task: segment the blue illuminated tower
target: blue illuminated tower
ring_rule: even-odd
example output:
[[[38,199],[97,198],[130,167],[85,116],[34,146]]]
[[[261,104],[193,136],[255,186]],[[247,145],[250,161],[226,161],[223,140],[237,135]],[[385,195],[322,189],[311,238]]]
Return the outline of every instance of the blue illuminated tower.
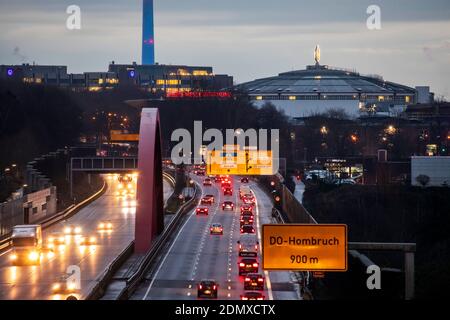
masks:
[[[153,9],[153,0],[143,0],[143,12],[142,35],[142,65],[151,65],[155,64],[154,41],[154,32]]]

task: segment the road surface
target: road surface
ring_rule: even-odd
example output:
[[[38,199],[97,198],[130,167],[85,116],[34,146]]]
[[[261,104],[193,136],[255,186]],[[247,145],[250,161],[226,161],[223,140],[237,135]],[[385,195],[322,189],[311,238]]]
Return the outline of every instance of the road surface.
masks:
[[[62,231],[65,225],[81,226],[83,236],[96,237],[98,243],[93,246],[79,246],[74,236],[67,236],[65,240],[71,242],[55,249],[54,257],[44,253],[40,266],[12,266],[10,262],[10,250],[0,255],[0,299],[4,300],[23,299],[30,300],[41,299],[65,299],[70,294],[55,294],[52,290],[53,285],[60,276],[65,273],[69,266],[79,266],[81,275],[81,289],[74,294],[78,299],[84,299],[95,285],[99,277],[108,266],[130,243],[134,238],[134,218],[136,209],[135,192],[136,187],[134,180],[129,188],[133,194],[118,197],[117,193],[121,193],[126,186],[119,189],[119,182],[110,174],[107,180],[109,186],[105,194],[81,210],[65,222],[59,223],[43,231],[44,244],[46,244],[49,235]],[[98,224],[103,221],[110,221],[113,226],[112,232],[101,232],[97,230]],[[164,179],[164,193],[165,201],[171,193],[171,187]]]
[[[158,267],[147,275],[146,279],[133,295],[132,299],[154,300],[158,299],[177,300],[188,300],[197,299],[197,284],[203,279],[215,279],[219,285],[218,299],[227,299],[238,300],[243,292],[243,276],[238,276],[238,262],[237,241],[240,237],[239,212],[239,206],[235,206],[235,211],[222,211],[220,205],[224,200],[231,200],[238,204],[239,179],[234,178],[233,196],[225,196],[220,192],[217,184],[202,188],[202,194],[214,194],[216,201],[210,208],[209,216],[198,216],[192,211],[178,233],[174,235],[172,245],[163,253],[163,257]],[[297,287],[291,282],[291,274],[287,272],[265,272],[265,299],[299,299]],[[258,225],[257,230],[260,238],[261,227],[262,223],[271,223],[271,213],[272,205],[270,199],[256,184],[251,182],[250,186],[257,199],[256,221]],[[209,230],[210,224],[215,222],[220,223],[225,227],[223,236],[210,235]],[[203,177],[194,177],[192,177],[202,186]]]

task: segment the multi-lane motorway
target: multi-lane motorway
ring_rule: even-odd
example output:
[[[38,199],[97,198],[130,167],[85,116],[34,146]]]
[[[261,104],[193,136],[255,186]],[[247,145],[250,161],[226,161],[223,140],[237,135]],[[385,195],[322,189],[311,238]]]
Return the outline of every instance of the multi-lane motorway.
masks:
[[[237,300],[244,293],[243,284],[244,277],[238,275],[238,250],[237,241],[240,237],[239,210],[239,201],[238,192],[240,182],[238,178],[233,179],[233,196],[224,196],[219,185],[202,186],[203,177],[192,176],[201,187],[203,195],[212,193],[215,197],[215,202],[209,209],[209,215],[196,215],[195,210],[191,212],[182,225],[179,232],[173,236],[172,243],[163,254],[158,266],[147,275],[145,280],[135,293],[132,299],[153,299],[184,300],[197,299],[197,284],[204,279],[214,279],[219,284],[218,299],[230,299]],[[259,273],[263,273],[265,280],[265,288],[263,294],[266,299],[299,299],[297,288],[291,280],[291,274],[287,272],[261,272],[261,252],[259,252]],[[271,223],[271,213],[272,205],[270,199],[253,181],[249,185],[256,197],[256,224],[256,236],[261,238],[261,224]],[[210,235],[210,227],[211,223],[221,223],[224,229],[223,235]],[[231,200],[236,204],[234,211],[223,211],[221,205],[224,200]]]
[[[134,226],[136,206],[135,193],[136,186],[134,180],[130,186],[119,183],[113,175],[107,176],[108,189],[102,196],[84,208],[68,220],[54,225],[43,231],[43,242],[47,247],[49,238],[59,232],[64,232],[64,228],[68,226],[79,226],[83,237],[95,237],[97,244],[84,246],[77,244],[77,236],[65,236],[66,245],[56,245],[53,253],[47,252],[43,254],[41,264],[37,266],[12,266],[10,261],[11,255],[10,250],[0,254],[0,299],[65,299],[69,294],[61,294],[53,292],[53,286],[66,271],[69,266],[76,266],[80,267],[81,285],[80,289],[73,294],[79,299],[85,298],[95,285],[103,272],[114,259],[129,245],[134,238]],[[101,222],[112,223],[112,231],[99,231],[98,226]],[[164,198],[168,198],[172,192],[170,184],[164,181]],[[123,189],[129,189],[126,193]]]

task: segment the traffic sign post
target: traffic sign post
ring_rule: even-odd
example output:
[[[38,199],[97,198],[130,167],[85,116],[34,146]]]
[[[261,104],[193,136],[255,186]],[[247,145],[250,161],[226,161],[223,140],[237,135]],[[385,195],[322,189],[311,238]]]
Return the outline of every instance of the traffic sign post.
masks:
[[[272,225],[263,225],[262,233],[263,241],[262,248],[263,252],[262,256],[263,270],[288,270],[311,271],[333,271],[342,272],[347,271],[347,254],[348,250],[347,229],[347,225],[331,224],[294,224]]]

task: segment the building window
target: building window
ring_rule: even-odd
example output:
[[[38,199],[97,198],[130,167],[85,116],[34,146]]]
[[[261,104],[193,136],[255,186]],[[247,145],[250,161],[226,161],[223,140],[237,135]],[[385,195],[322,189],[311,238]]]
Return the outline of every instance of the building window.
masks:
[[[209,75],[207,71],[205,70],[194,70],[192,74],[195,76],[207,76]]]
[[[42,204],[42,208],[41,206],[42,210],[43,211],[47,210],[47,203]]]
[[[405,96],[405,101],[406,103],[410,103],[411,99],[411,97],[409,96]]]
[[[297,99],[296,96],[289,96],[289,100],[291,100],[292,101]]]
[[[378,96],[378,100],[379,102],[383,102],[385,99],[385,97],[383,96]]]
[[[258,100],[263,100],[263,97],[261,96],[256,96],[255,99]]]
[[[33,207],[32,212],[33,215],[38,213],[38,208],[37,207]]]

